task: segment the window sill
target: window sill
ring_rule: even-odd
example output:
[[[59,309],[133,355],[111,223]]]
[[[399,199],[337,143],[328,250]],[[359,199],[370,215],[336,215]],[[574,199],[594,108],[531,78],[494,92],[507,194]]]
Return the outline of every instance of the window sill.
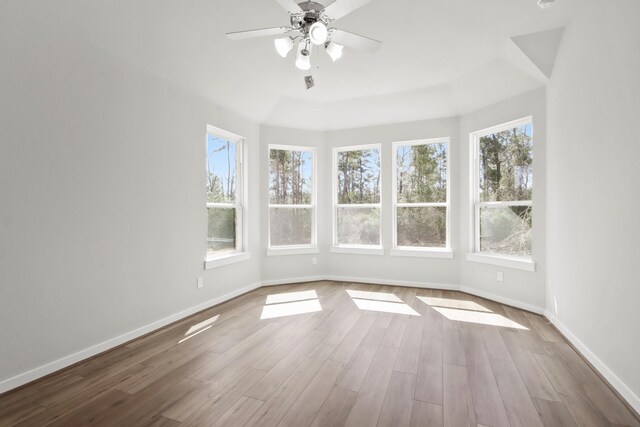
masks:
[[[416,257],[439,258],[452,259],[454,256],[453,252],[449,249],[425,248],[397,247],[390,251],[391,256]]]
[[[467,253],[466,258],[469,261],[484,263],[505,267],[522,270],[534,272],[536,266],[535,262],[530,259],[503,256],[497,255],[492,255],[477,253]]]
[[[292,255],[311,254],[315,254],[319,253],[319,247],[301,246],[284,246],[282,247],[275,247],[267,249],[266,254],[268,256],[277,256]]]
[[[244,261],[250,259],[250,252],[241,252],[235,253],[221,255],[205,259],[205,268],[206,270],[238,262]]]
[[[330,248],[330,252],[335,253],[354,254],[377,255],[384,255],[384,249],[380,246],[361,246],[353,245],[351,246],[345,245],[341,246],[333,246]]]

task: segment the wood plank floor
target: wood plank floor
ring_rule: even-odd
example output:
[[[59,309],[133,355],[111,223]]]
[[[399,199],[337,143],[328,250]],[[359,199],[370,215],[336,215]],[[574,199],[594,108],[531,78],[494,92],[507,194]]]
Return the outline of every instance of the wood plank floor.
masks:
[[[303,284],[262,288],[161,329],[147,336],[0,397],[0,426],[335,426],[640,426],[640,422],[543,317],[458,292],[333,282],[316,282]]]

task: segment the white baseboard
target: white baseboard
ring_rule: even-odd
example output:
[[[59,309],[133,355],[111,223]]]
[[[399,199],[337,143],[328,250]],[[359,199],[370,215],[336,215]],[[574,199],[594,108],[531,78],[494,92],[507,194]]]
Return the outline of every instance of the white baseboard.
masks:
[[[326,276],[320,275],[316,276],[310,276],[289,278],[279,279],[266,280],[261,282],[261,286],[273,286],[289,284],[311,282],[325,280],[327,280],[326,277]]]
[[[249,292],[262,286],[259,282],[233,291],[151,323],[121,335],[40,366],[28,371],[7,379],[0,381],[0,394],[38,379],[91,357],[123,344],[174,322],[248,292]]]
[[[591,364],[627,402],[638,413],[640,413],[640,398],[601,360],[579,339],[550,311],[546,310],[544,314],[547,318]]]
[[[459,288],[460,291],[491,300],[538,314],[543,315],[545,314],[545,310],[543,308],[533,305],[519,301],[504,297],[491,293],[483,291],[478,290],[474,288],[463,286]]]
[[[326,275],[325,280],[371,284],[406,287],[412,287],[430,289],[453,290],[459,290],[459,286],[451,284],[440,284],[424,282],[410,281],[401,281],[395,280],[381,279],[358,277],[348,276]]]

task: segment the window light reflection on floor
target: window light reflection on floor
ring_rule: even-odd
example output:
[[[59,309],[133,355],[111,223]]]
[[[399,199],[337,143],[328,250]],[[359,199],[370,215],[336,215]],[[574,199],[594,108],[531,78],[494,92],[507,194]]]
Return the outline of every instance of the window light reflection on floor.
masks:
[[[203,332],[204,332],[212,327],[214,322],[218,320],[219,314],[215,316],[210,318],[191,326],[185,334],[185,338],[181,339],[178,343],[181,343]]]
[[[272,304],[288,302],[305,300],[314,299],[318,298],[317,294],[315,290],[310,290],[306,291],[294,292],[268,295],[265,304]]]
[[[210,325],[206,327],[188,336],[187,336],[179,341],[178,342],[179,344],[203,332],[204,332],[212,327],[214,325]]]
[[[417,298],[450,320],[494,326],[504,327],[527,330],[528,328],[499,314],[495,313],[483,306],[472,301],[442,298],[435,298],[418,296]]]
[[[395,314],[402,314],[414,316],[420,316],[420,314],[394,294],[390,293],[352,290],[346,290],[352,300],[360,310],[374,311]]]
[[[210,325],[216,321],[219,317],[219,315],[210,318],[190,327],[188,331],[185,334],[185,336],[190,335],[195,332]]]
[[[397,314],[403,314],[415,316],[419,316],[421,315],[408,305],[404,303],[399,303],[383,301],[369,300],[358,299],[354,298],[353,300],[357,307],[362,310],[374,311]]]
[[[435,306],[449,308],[478,311],[485,312],[490,312],[492,311],[483,306],[473,301],[453,299],[430,297],[417,296],[417,298],[425,303],[430,306]]]
[[[322,308],[315,290],[285,293],[268,295],[261,315],[261,320],[266,319],[310,313],[322,311]]]
[[[365,291],[351,290],[345,291],[354,299],[364,299],[382,301],[404,303],[401,299],[394,294],[390,293]]]
[[[436,307],[432,307],[450,320],[481,324],[493,326],[507,327],[512,328],[528,330],[529,329],[501,315],[494,313],[480,312],[447,308]]]

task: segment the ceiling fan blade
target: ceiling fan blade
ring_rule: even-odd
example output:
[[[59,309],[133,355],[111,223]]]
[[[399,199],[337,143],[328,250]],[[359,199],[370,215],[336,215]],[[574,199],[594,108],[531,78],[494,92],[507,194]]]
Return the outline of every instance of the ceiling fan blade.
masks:
[[[303,13],[303,11],[299,5],[293,0],[276,0],[279,5],[284,9],[291,14],[299,13]]]
[[[336,20],[352,12],[370,2],[372,0],[336,0],[335,2],[326,7],[323,11],[326,16],[332,20]]]
[[[230,39],[235,40],[239,40],[251,38],[277,35],[284,34],[294,29],[290,27],[272,27],[274,28],[257,29],[253,30],[241,31],[226,33],[226,36]]]
[[[366,51],[372,53],[380,49],[382,42],[366,37],[342,30],[336,29],[330,29],[330,39],[334,42],[352,48]]]

